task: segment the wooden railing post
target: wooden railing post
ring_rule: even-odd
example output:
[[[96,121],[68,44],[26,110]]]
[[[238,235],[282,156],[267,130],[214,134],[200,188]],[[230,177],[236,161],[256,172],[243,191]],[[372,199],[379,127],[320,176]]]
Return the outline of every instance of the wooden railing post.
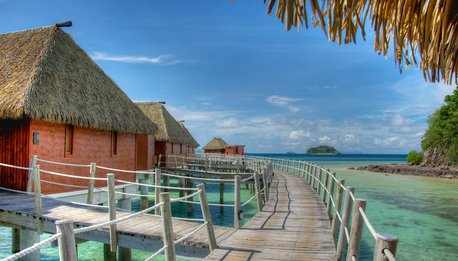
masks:
[[[161,167],[162,154],[160,154],[158,160],[158,162],[157,167]]]
[[[96,163],[92,162],[91,161],[89,176],[91,179],[88,180],[88,189],[87,200],[87,204],[93,204],[93,200],[94,184],[94,179],[92,179],[96,177]]]
[[[148,196],[149,187],[140,185],[140,192],[142,196],[141,199],[141,208],[142,210],[148,208],[148,199],[147,194]],[[146,185],[148,184],[149,176],[148,174],[143,174],[144,178],[140,180],[139,180],[141,184],[145,184]]]
[[[39,158],[35,155],[31,157],[33,158],[31,159],[29,168],[31,168],[31,170],[29,170],[28,176],[27,191],[28,192],[32,192],[32,188],[34,183],[33,184],[34,177],[33,168],[37,163],[37,159]]]
[[[350,187],[346,187],[346,191],[344,207],[342,215],[342,222],[341,222],[339,235],[336,253],[337,260],[343,260],[343,251],[347,242],[345,231],[346,226],[348,231],[348,225],[350,217],[350,213],[352,206],[352,200],[350,194],[350,193],[354,193],[354,188]]]
[[[341,208],[342,200],[343,190],[342,186],[345,184],[345,180],[341,179],[338,179],[337,188],[336,198],[332,221],[331,229],[333,237],[334,238],[336,237],[338,225],[339,219],[337,215],[338,212],[341,217]]]
[[[213,227],[212,219],[207,197],[205,186],[204,184],[198,184],[197,187],[200,190],[199,197],[201,204],[201,208],[203,216],[204,222],[208,223],[207,224],[207,234],[209,243],[209,247],[210,251],[212,251],[217,248],[217,244],[215,235]]]
[[[318,183],[317,181],[318,185],[316,186],[318,186],[317,191],[318,196],[322,195],[321,194],[322,181],[322,168],[320,167],[318,168],[319,172],[318,177]]]
[[[315,187],[316,181],[316,171],[317,169],[315,164],[313,164],[312,167],[312,187],[314,191],[317,188]]]
[[[111,221],[116,219],[116,212],[115,205],[116,201],[115,194],[115,178],[114,174],[110,173],[108,174],[107,174],[108,196],[109,218],[110,222]],[[112,253],[116,252],[117,248],[117,233],[116,224],[112,224],[109,229],[110,231],[110,250]]]
[[[332,197],[334,200],[333,194],[334,196],[335,179],[334,181],[335,174],[334,172],[330,178],[329,186],[328,188],[329,192],[327,196],[327,207],[326,211],[329,218],[331,217],[331,208],[332,204],[331,199]],[[335,202],[334,203],[335,205]]]
[[[307,183],[310,184],[310,167],[311,167],[309,163],[306,163],[306,176],[307,174],[306,179]]]
[[[157,168],[155,170],[155,180],[154,185],[156,186],[160,186],[161,184],[161,169]],[[159,187],[155,187],[154,190],[154,195],[155,205],[157,205],[160,201],[160,197],[161,190]],[[160,209],[158,208],[155,209],[155,214],[158,215],[160,215]]]
[[[327,193],[326,189],[328,189],[329,178],[330,172],[328,168],[325,172],[325,179],[323,187],[322,201],[326,204],[327,195]],[[327,204],[329,204],[329,200],[328,202]]]
[[[33,178],[34,183],[34,187],[35,205],[35,213],[37,217],[37,231],[40,235],[41,234],[43,230],[43,223],[41,219],[43,213],[42,206],[41,184],[40,173],[40,165],[34,165],[32,169],[34,180]]]
[[[59,260],[64,261],[72,261],[77,260],[77,254],[75,242],[75,238],[73,226],[73,222],[68,220],[59,220],[55,222],[56,226],[56,232],[63,234],[58,239],[59,256]]]
[[[374,256],[373,260],[376,261],[384,261],[388,260],[383,252],[386,249],[390,250],[394,257],[396,256],[397,245],[399,240],[397,236],[385,233],[377,233],[376,238],[377,236],[374,252]]]
[[[240,221],[239,217],[240,213],[240,196],[241,190],[240,186],[241,180],[239,175],[236,175],[234,179],[234,228],[239,229],[240,227]]]
[[[260,192],[259,175],[257,171],[256,171],[254,175],[255,175],[254,179],[255,187],[256,198],[257,202],[258,212],[261,212],[262,210],[263,205]]]
[[[353,213],[352,218],[352,222],[350,236],[350,240],[348,246],[347,261],[352,261],[352,257],[359,261],[359,255],[362,236],[363,225],[364,221],[360,212],[360,207],[364,211],[366,208],[366,200],[360,199],[355,199]]]
[[[164,243],[167,247],[164,252],[165,260],[172,261],[176,260],[175,245],[174,246],[173,231],[172,218],[171,203],[169,193],[165,192],[160,194],[162,204],[161,209],[161,215],[162,227]]]
[[[265,169],[264,171],[260,170],[262,171],[261,175],[262,175],[264,194],[264,202],[267,202],[269,198],[269,192],[268,181],[267,179]]]

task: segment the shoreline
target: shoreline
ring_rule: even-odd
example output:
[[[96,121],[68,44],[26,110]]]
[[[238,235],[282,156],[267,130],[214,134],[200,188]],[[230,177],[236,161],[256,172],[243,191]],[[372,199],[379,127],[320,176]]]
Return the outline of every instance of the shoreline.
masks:
[[[347,168],[353,170],[368,171],[380,173],[391,174],[396,174],[416,176],[420,176],[442,178],[453,179],[458,178],[458,169],[454,169],[449,167],[430,167],[414,165],[400,164],[371,164],[366,166],[352,167]]]

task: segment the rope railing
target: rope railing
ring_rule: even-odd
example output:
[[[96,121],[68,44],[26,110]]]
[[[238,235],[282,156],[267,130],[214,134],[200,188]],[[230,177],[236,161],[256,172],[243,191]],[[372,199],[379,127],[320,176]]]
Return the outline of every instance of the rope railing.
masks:
[[[52,175],[64,177],[78,179],[90,180],[107,181],[107,179],[105,178],[89,177],[74,175],[61,173],[52,171],[44,170],[41,169],[40,172]]]
[[[31,168],[24,167],[18,166],[16,166],[8,164],[0,163],[0,166],[11,168],[16,169],[25,170],[29,170],[29,171],[33,169]]]
[[[53,161],[41,159],[42,158],[37,158],[37,161],[51,164],[56,165],[66,166],[73,167],[91,167],[91,165],[86,164],[82,164],[66,163]]]
[[[46,245],[51,243],[55,241],[61,237],[62,235],[61,233],[57,233],[52,236],[40,242],[36,243],[29,247],[24,249],[17,253],[1,260],[2,261],[12,261],[17,260],[30,254],[38,250],[39,250]]]
[[[136,170],[128,170],[112,168],[102,166],[98,165],[97,164],[97,168],[109,171],[125,173],[138,174],[149,174],[153,175],[156,173],[152,171]]]
[[[204,223],[186,235],[175,241],[174,242],[175,245],[179,244],[189,238],[200,230],[208,225],[208,222],[206,222]]]
[[[127,184],[135,185],[145,187],[155,188],[166,189],[176,190],[189,191],[196,191],[199,189],[195,188],[191,188],[175,187],[170,186],[156,185],[140,183],[133,182],[117,179],[115,181],[120,183]]]
[[[206,181],[225,182],[234,182],[234,179],[225,179],[207,178],[203,178],[193,177],[178,175],[167,173],[161,173],[161,175],[178,178],[181,179],[198,180],[202,181]]]

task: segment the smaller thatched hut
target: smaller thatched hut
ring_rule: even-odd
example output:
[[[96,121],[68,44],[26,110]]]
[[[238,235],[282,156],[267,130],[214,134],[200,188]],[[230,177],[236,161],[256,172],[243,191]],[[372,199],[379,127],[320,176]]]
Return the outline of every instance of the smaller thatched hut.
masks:
[[[113,81],[93,61],[77,44],[70,36],[57,26],[41,28],[4,34],[0,35],[0,162],[20,166],[28,166],[32,156],[36,154],[39,158],[68,163],[87,164],[92,162],[116,168],[132,170],[136,169],[136,137],[141,134],[153,134],[157,128]],[[0,186],[22,190],[26,189],[27,175],[21,171],[3,167],[0,170]],[[88,169],[57,166],[44,163],[40,163],[42,169],[78,175],[88,175]],[[70,180],[43,173],[42,180],[77,185],[88,185],[86,180]],[[45,193],[68,192],[69,188],[54,185],[47,185],[42,188]],[[123,178],[134,180],[135,176],[126,174]],[[102,176],[106,173],[98,171],[97,176]]]
[[[203,151],[205,154],[209,154],[213,153],[231,155],[244,155],[244,151],[245,145],[233,145],[227,144],[222,138],[218,138],[216,137],[211,140],[203,147]]]
[[[140,102],[136,104],[150,120],[157,125],[158,130],[154,135],[155,143],[154,150],[151,146],[151,142],[148,141],[154,137],[150,137],[146,141],[149,145],[138,144],[144,148],[147,148],[148,154],[138,154],[138,159],[145,159],[150,164],[158,165],[159,155],[161,155],[161,160],[160,165],[165,167],[168,160],[167,155],[193,156],[195,154],[195,150],[199,145],[187,129],[182,122],[176,121],[170,113],[166,109],[164,105],[158,102]],[[154,155],[152,158],[149,156]]]

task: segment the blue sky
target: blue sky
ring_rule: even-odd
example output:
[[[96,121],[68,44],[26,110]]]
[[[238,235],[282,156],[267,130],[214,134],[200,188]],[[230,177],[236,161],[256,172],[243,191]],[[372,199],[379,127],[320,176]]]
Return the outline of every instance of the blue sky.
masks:
[[[373,35],[370,28],[367,42],[360,40],[357,45],[339,46],[328,41],[320,29],[286,32],[283,25],[275,18],[266,15],[266,7],[261,1],[225,0],[189,1],[63,1],[42,1],[0,0],[0,33],[39,27],[66,20],[73,20],[74,27],[65,29],[97,63],[135,101],[166,101],[168,110],[179,120],[183,120],[199,143],[203,145],[214,136],[221,137],[229,143],[246,144],[248,152],[304,152],[308,147],[322,144],[333,145],[341,152],[378,153],[403,153],[420,148],[421,138],[425,130],[427,117],[442,104],[444,96],[452,92],[453,86],[425,83],[419,68],[411,68],[400,73],[391,57],[386,58],[373,52]]]

